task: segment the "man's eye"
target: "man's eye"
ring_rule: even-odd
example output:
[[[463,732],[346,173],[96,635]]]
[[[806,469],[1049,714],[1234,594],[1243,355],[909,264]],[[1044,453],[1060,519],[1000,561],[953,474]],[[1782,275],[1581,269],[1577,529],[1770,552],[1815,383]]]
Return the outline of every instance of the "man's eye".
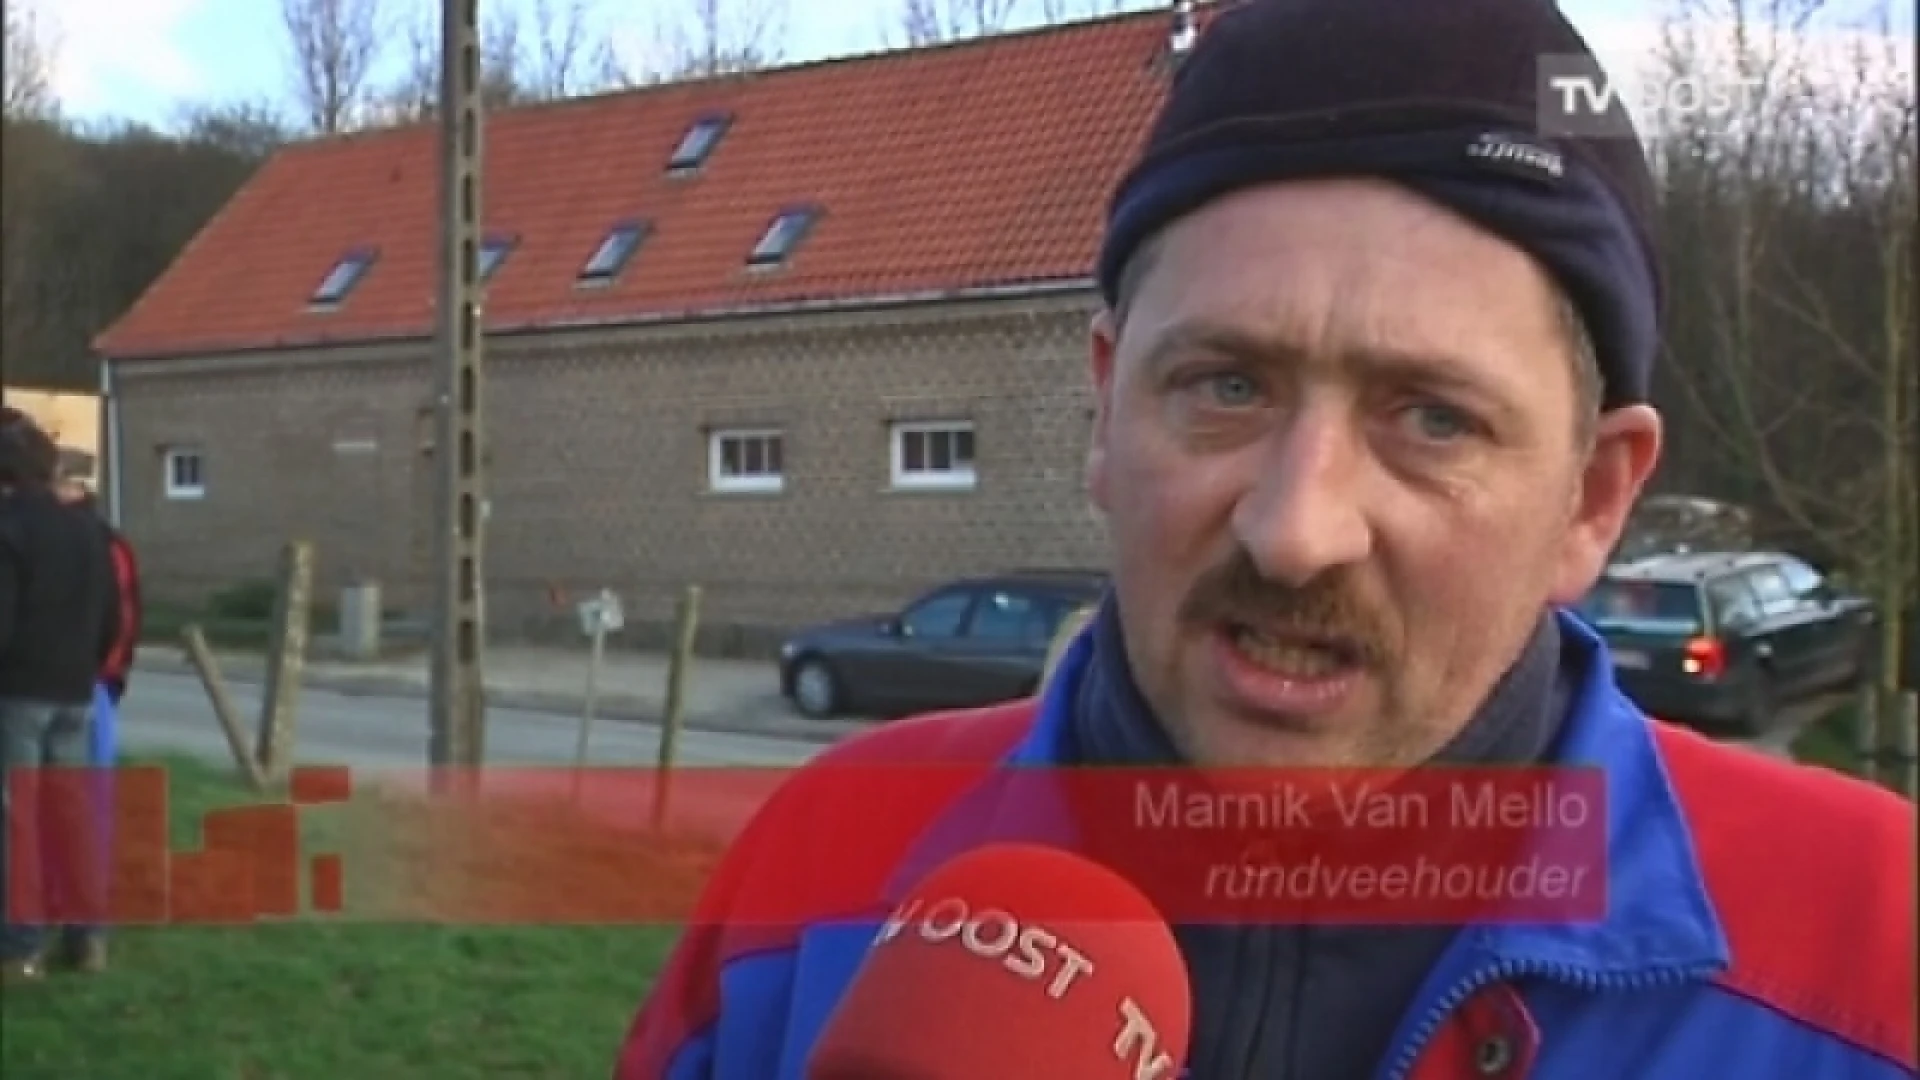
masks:
[[[1223,372],[1207,375],[1203,381],[1206,391],[1216,405],[1231,408],[1243,408],[1258,402],[1258,387],[1254,380],[1242,374]]]
[[[1405,416],[1419,438],[1436,442],[1448,442],[1474,434],[1478,429],[1475,419],[1463,410],[1446,404],[1429,402],[1411,406]]]

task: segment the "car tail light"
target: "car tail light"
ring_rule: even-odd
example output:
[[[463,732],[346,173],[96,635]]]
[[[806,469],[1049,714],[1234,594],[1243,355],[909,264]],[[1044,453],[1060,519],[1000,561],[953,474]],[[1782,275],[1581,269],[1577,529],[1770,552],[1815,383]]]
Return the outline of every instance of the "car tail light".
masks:
[[[1719,640],[1707,637],[1699,637],[1689,641],[1684,649],[1683,667],[1687,673],[1710,678],[1718,677],[1725,669],[1725,648]]]

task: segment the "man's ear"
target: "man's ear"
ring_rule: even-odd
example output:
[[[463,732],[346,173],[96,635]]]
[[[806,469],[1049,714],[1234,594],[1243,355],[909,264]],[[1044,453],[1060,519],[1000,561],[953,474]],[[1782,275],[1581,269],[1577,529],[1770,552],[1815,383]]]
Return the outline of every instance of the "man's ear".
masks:
[[[1089,335],[1089,370],[1094,409],[1092,431],[1087,463],[1087,482],[1091,500],[1104,512],[1108,506],[1107,451],[1111,417],[1118,329],[1117,321],[1111,311],[1103,308],[1093,319]]]
[[[1663,441],[1663,423],[1660,414],[1649,405],[1632,405],[1602,413],[1584,466],[1551,597],[1558,604],[1574,604],[1590,589],[1616,547],[1628,517],[1657,464]]]

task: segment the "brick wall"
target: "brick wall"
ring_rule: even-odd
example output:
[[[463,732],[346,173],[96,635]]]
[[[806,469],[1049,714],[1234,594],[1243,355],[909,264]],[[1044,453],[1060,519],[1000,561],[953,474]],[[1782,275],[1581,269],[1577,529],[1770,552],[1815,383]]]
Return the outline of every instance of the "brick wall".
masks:
[[[489,345],[488,619],[497,638],[564,633],[572,616],[552,604],[610,586],[627,599],[636,641],[653,637],[685,583],[701,583],[711,645],[752,643],[753,631],[894,605],[945,577],[1017,566],[1099,565],[1104,536],[1083,495],[1082,466],[1090,425],[1084,345],[1092,298],[1079,295],[498,338]],[[123,363],[116,368],[125,437],[124,516],[160,591],[200,595],[222,582],[267,575],[278,544],[295,534],[315,541],[323,586],[332,590],[352,575],[374,576],[400,605],[425,603],[432,471],[425,344],[212,360]],[[890,421],[970,420],[975,429],[977,487],[961,493],[890,490]],[[721,494],[709,490],[709,432],[729,428],[777,429],[783,434],[785,486],[778,494]],[[160,474],[167,446],[195,446],[204,456],[206,495],[198,500],[167,499]]]
[[[177,362],[134,362],[114,365],[120,432],[118,494],[124,527],[141,551],[150,594],[168,599],[198,599],[227,583],[271,577],[280,544],[294,535],[311,540],[319,551],[321,572],[330,587],[355,574],[386,576],[403,568],[415,520],[409,474],[414,452],[408,441],[414,410],[427,399],[425,346],[417,345]],[[198,454],[206,493],[200,498],[169,498],[164,475],[169,450]]]

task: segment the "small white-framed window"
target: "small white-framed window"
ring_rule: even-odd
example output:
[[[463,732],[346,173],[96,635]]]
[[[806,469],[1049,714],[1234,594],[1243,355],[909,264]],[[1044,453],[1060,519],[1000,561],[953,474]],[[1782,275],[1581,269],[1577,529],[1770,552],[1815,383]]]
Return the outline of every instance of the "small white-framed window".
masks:
[[[784,436],[779,429],[728,429],[713,431],[709,436],[709,486],[712,491],[723,493],[778,493],[784,489]]]
[[[974,425],[967,421],[896,422],[891,429],[891,483],[896,488],[922,490],[969,490],[976,485]]]
[[[162,453],[162,477],[164,494],[168,499],[181,500],[201,499],[206,494],[204,456],[202,451],[195,447],[168,447]]]

